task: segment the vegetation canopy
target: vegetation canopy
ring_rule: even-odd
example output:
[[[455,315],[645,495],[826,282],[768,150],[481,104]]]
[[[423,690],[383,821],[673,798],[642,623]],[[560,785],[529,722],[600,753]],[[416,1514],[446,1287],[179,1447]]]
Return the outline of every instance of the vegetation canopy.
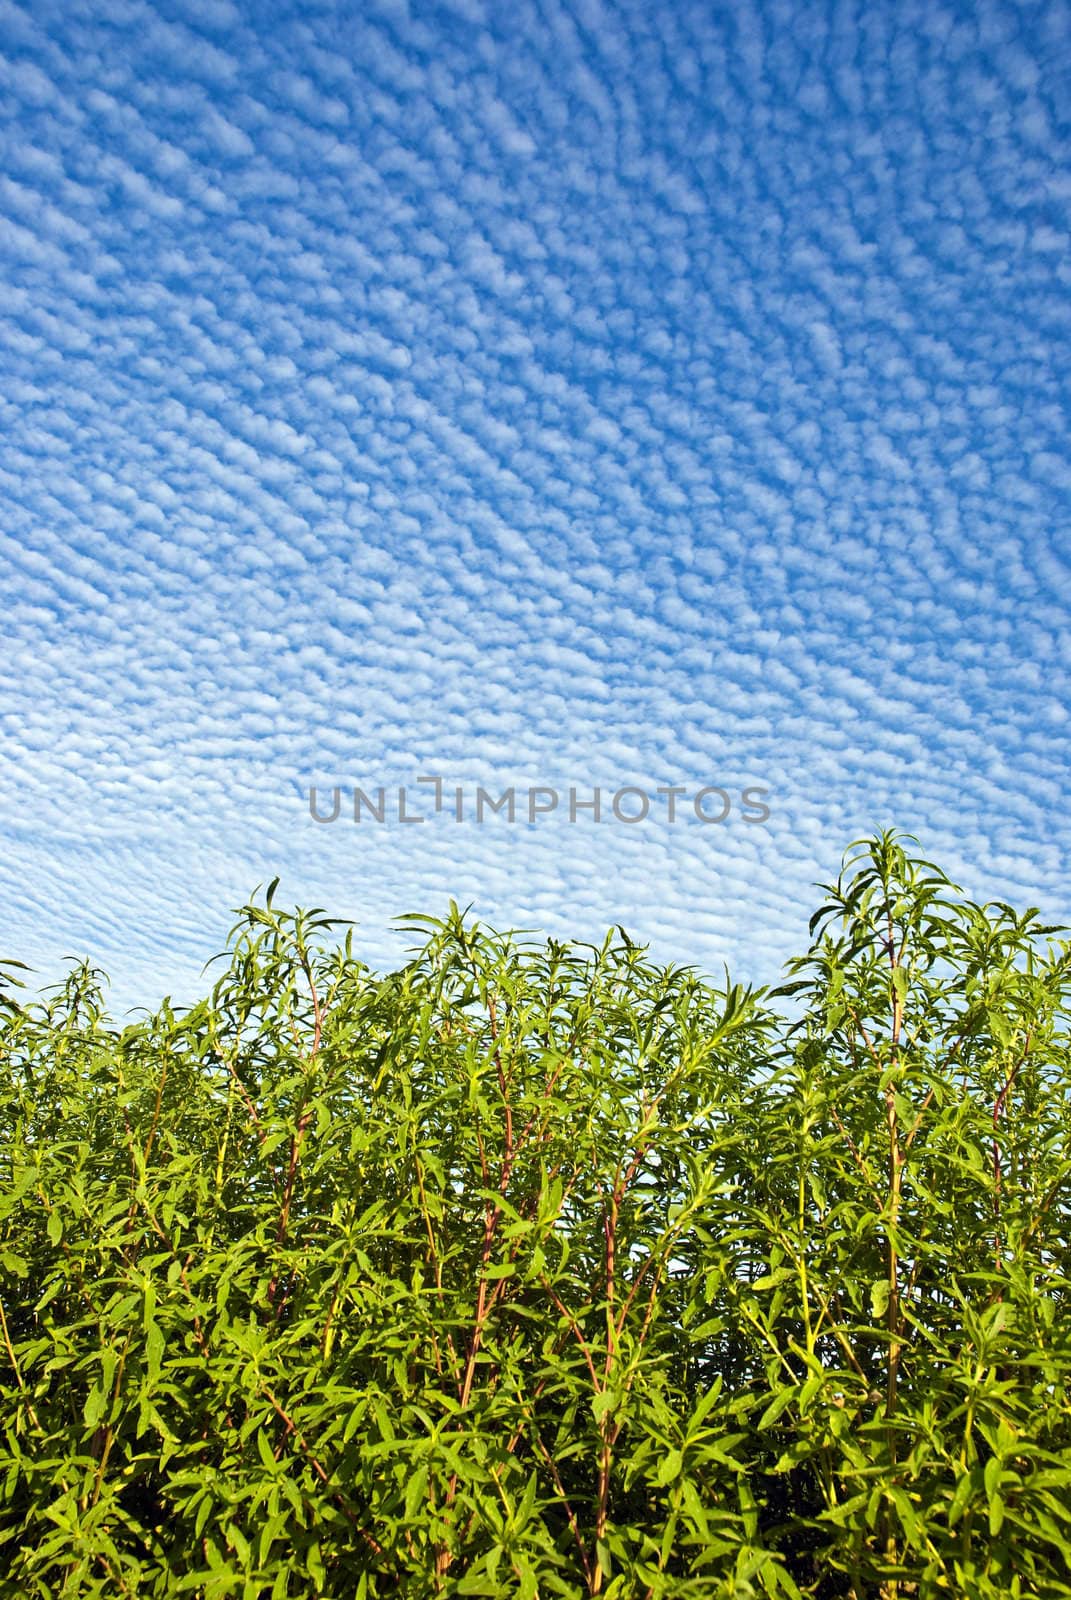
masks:
[[[407,967],[375,976],[322,913],[280,910],[273,893],[244,908],[209,997],[120,1028],[105,1017],[98,973],[84,964],[44,1000],[21,1002],[14,961],[0,970],[0,1597],[271,1599],[459,1596],[866,1600],[1071,1596],[1069,951],[1032,912],[972,904],[904,838],[889,834],[853,846],[781,988],[762,992],[656,964],[618,928],[598,947],[499,936],[460,913],[406,919],[424,941]]]

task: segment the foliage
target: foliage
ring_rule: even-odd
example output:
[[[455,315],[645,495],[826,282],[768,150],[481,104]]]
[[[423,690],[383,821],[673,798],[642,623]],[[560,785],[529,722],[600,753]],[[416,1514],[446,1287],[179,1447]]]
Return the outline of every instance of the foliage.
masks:
[[[1070,951],[1029,913],[967,903],[940,872],[886,835],[854,847],[782,989],[766,994],[657,965],[618,928],[599,946],[525,944],[450,915],[408,919],[424,941],[409,966],[383,978],[368,971],[321,913],[284,912],[267,898],[244,908],[211,995],[187,1012],[160,1011],[120,1031],[104,1016],[99,973],[81,966],[46,1000],[20,1004],[14,962],[0,968],[0,1386],[0,1597],[194,1596],[209,1600],[466,1596],[736,1597],[1071,1597],[1068,1007]]]

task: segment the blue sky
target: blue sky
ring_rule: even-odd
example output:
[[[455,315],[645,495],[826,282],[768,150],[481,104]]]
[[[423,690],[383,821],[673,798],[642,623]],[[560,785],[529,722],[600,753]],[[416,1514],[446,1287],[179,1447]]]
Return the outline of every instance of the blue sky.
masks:
[[[240,901],[278,873],[281,898],[356,919],[363,958],[386,967],[407,947],[391,918],[468,901],[491,923],[593,939],[617,921],[667,959],[764,982],[803,944],[816,891],[853,837],[885,825],[909,830],[971,892],[1071,914],[1067,715],[1071,666],[1068,399],[1071,12],[1066,4],[702,4],[641,0],[386,0],[381,4],[0,0],[0,549],[5,647],[0,656],[0,949],[53,977],[62,955],[89,955],[111,974],[116,1007],[192,996]],[[705,825],[658,802],[642,824],[566,816],[568,787],[623,787],[766,788],[769,822]],[[464,787],[557,786],[563,805],[533,824],[432,813],[419,774]],[[408,785],[431,815],[420,825],[312,821],[308,787]]]

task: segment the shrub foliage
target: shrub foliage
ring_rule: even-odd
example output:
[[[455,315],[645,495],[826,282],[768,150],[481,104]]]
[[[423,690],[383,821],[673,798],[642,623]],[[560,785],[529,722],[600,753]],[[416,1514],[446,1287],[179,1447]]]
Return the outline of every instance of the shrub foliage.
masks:
[[[208,999],[118,1029],[105,1016],[97,972],[83,965],[46,999],[21,1004],[12,962],[1,985],[0,1596],[197,1596],[209,1600],[470,1596],[726,1597],[1071,1597],[1068,1005],[1071,952],[1029,913],[970,903],[902,838],[887,834],[853,847],[781,989],[758,992],[656,964],[618,928],[599,946],[526,943],[450,914],[409,919],[423,943],[409,965],[385,977],[372,974],[322,914],[279,910],[272,893],[244,909]]]

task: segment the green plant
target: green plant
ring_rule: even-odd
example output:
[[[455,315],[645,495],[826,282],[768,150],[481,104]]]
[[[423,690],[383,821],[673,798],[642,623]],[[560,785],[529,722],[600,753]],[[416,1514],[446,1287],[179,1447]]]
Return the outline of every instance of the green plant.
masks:
[[[401,972],[374,976],[322,913],[283,912],[268,895],[243,910],[212,993],[181,1015],[168,1006],[120,1031],[105,1017],[98,974],[84,965],[46,1000],[20,1004],[13,975],[0,985],[3,1117],[0,1219],[0,1595],[269,1597],[486,1596],[726,1597],[812,1595],[821,1600],[1071,1595],[1068,1268],[1068,948],[1029,913],[972,905],[892,834],[855,846],[782,990],[763,994],[657,965],[618,928],[599,946],[523,944],[450,914],[407,919],[424,943]]]

